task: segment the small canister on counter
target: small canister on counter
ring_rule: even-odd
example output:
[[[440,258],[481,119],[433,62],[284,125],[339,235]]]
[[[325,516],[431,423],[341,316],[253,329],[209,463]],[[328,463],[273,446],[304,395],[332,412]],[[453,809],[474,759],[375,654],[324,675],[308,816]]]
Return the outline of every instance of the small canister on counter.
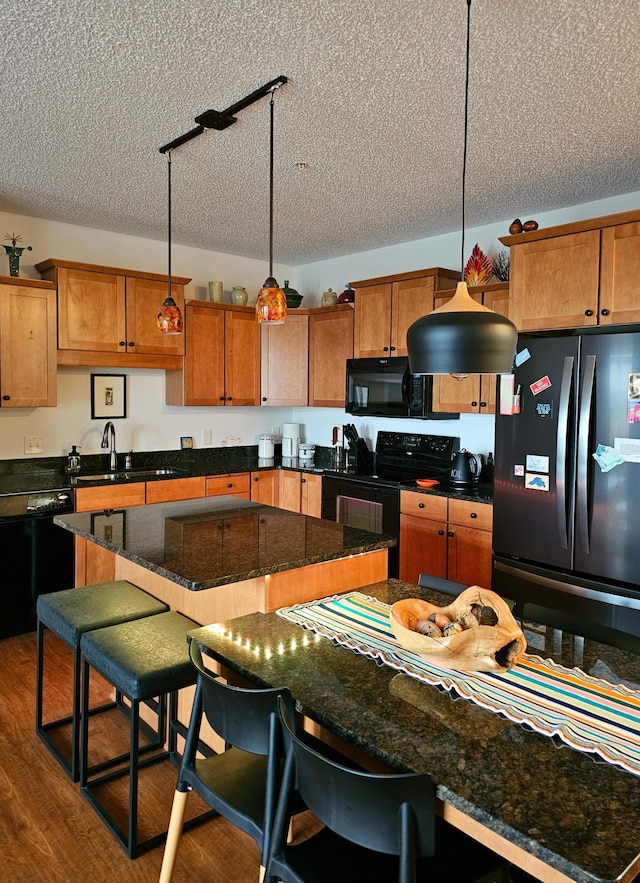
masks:
[[[265,434],[259,436],[258,451],[258,457],[264,459],[270,459],[274,457],[274,439],[272,435]]]

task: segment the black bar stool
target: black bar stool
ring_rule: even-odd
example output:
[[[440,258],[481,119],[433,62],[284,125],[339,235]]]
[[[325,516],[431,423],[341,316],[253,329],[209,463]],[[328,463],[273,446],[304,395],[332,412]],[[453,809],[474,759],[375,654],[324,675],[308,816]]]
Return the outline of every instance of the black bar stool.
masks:
[[[85,632],[161,613],[168,610],[168,606],[126,581],[115,581],[59,591],[41,595],[37,598],[37,663],[36,686],[36,733],[69,774],[74,782],[79,780],[80,698],[81,692],[81,662],[80,639]],[[73,650],[72,715],[43,723],[44,669],[44,636],[48,628]],[[55,732],[71,725],[71,742],[70,757],[52,737]],[[113,708],[115,702],[88,710],[91,715]]]
[[[94,776],[96,766],[88,767],[89,749],[88,717],[83,713],[80,764],[80,785],[83,793],[132,859],[166,840],[166,830],[138,843],[139,769],[166,760],[179,761],[176,743],[178,734],[186,737],[188,729],[177,720],[177,691],[196,683],[197,673],[189,658],[186,632],[198,627],[197,623],[176,612],[168,612],[146,618],[85,633],[80,640],[84,663],[83,672],[82,710],[88,706],[90,666],[100,673],[130,704],[129,750],[126,765]],[[99,794],[101,787],[123,776],[129,776],[127,816],[127,830],[117,823]],[[156,699],[155,708],[158,718],[158,733],[164,733],[163,743],[155,753],[142,757],[139,742],[141,725],[140,710],[141,703],[149,705]],[[210,811],[188,821],[186,827],[190,827],[212,816]],[[114,758],[98,765],[104,769],[118,763],[122,758]],[[169,794],[173,792],[175,780],[172,776]],[[168,720],[165,710],[168,696]]]

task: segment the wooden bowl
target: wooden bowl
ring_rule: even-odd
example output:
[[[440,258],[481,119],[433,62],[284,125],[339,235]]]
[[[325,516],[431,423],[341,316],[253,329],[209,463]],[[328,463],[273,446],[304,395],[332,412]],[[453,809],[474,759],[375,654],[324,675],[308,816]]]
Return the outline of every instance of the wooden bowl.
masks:
[[[403,648],[419,654],[435,664],[457,671],[504,671],[514,666],[526,650],[526,642],[521,630],[504,600],[492,591],[476,586],[471,586],[463,591],[450,605],[441,608],[417,598],[401,600],[393,604],[390,611],[390,621],[393,633]],[[436,614],[443,615],[452,622],[460,621],[462,630],[448,637],[434,637],[423,634],[417,629],[419,623],[423,623]],[[465,628],[468,622],[474,623]],[[481,624],[475,625],[477,619]]]

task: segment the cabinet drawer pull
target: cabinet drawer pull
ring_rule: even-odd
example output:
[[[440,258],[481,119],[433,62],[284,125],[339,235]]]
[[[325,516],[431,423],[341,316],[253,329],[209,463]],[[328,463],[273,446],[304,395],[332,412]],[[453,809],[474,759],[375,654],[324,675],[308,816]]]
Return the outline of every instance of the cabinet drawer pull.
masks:
[[[227,488],[231,488],[233,487],[233,483],[228,483],[227,486]]]
[[[589,309],[588,309],[586,310],[585,311],[585,316],[589,317],[593,316],[593,310]]]
[[[418,507],[422,509],[425,508],[425,504],[421,502],[421,503],[418,504]]]
[[[475,519],[478,517],[477,514],[478,513],[472,512],[470,514],[470,518]]]
[[[608,316],[610,312],[607,308],[601,310],[601,315],[606,316]]]

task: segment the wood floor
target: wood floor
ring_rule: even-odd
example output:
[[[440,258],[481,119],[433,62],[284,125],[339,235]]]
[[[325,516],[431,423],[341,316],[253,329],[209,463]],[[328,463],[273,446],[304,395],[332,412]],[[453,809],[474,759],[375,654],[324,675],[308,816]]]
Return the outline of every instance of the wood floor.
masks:
[[[110,881],[144,883],[157,882],[164,848],[160,846],[130,862],[115,838],[35,733],[35,633],[30,634],[1,640],[2,665],[0,677],[0,880],[12,883],[81,883]],[[253,840],[218,817],[183,835],[173,880],[177,883],[246,883],[258,880],[259,852]],[[178,771],[171,763],[163,763],[149,769],[148,777],[141,782],[141,815],[148,824],[165,830]],[[68,714],[70,651],[48,633],[45,678],[45,720]],[[126,738],[126,728],[107,722],[108,714],[95,717],[89,746],[113,749],[116,740]],[[303,837],[316,827],[310,815],[300,817],[295,834]],[[91,683],[94,699],[107,693],[105,684]],[[199,799],[191,794],[190,805]],[[153,801],[144,800],[153,792]]]

